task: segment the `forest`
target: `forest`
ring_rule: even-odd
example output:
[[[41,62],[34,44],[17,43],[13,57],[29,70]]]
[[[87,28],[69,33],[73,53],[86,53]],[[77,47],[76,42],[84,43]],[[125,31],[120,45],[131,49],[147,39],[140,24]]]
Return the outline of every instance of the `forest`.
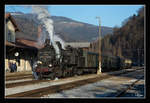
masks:
[[[139,64],[143,64],[144,62],[144,41],[145,43],[144,34],[144,6],[137,11],[137,15],[135,15],[135,14],[131,16],[122,22],[122,26],[120,27],[114,27],[113,30],[113,35],[109,34],[105,36],[101,39],[101,47],[102,53],[103,55],[118,56],[123,58],[127,58],[132,60],[135,63]],[[90,50],[96,52],[98,52],[100,44],[99,46],[99,43],[100,39],[97,39],[99,40],[93,42],[90,47]]]

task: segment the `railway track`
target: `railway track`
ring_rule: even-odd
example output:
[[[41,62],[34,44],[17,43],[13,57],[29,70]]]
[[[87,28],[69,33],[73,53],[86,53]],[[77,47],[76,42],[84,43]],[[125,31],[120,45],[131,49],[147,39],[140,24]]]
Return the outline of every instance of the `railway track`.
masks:
[[[49,82],[49,83],[54,81],[56,80],[28,80],[28,81],[14,82],[10,83],[6,83],[5,86],[7,88],[11,88],[19,86],[31,85],[44,82]],[[67,77],[69,78],[64,78],[57,80],[57,82],[62,81],[68,80],[67,81],[72,79],[75,77]],[[91,75],[92,77],[93,73],[92,76],[90,73],[89,75],[85,75],[83,76],[82,77],[87,77]],[[82,76],[79,76],[76,78],[80,78]],[[13,77],[12,80],[14,80]],[[22,76],[22,78],[23,78],[23,77]],[[20,77],[20,79],[21,79],[21,78]]]
[[[61,91],[64,90],[72,89],[72,88],[81,86],[87,84],[92,83],[108,78],[112,77],[114,76],[110,75],[104,74],[106,75],[95,76],[97,77],[87,79],[81,80],[76,81],[62,84],[60,85],[61,84],[46,87],[32,90],[19,93],[8,95],[7,94],[6,98],[13,97],[40,97],[47,94],[56,93]],[[47,82],[47,80],[43,81],[42,79],[42,81],[38,81],[34,80],[33,82],[31,81],[29,82],[29,81],[25,83],[22,82],[21,84],[17,83],[15,85],[15,83],[13,84],[9,83],[11,84],[6,84],[6,88],[9,87],[7,88],[11,88],[11,86],[16,87],[14,86],[26,85],[30,84],[30,82],[31,82],[35,84],[35,83],[46,82]],[[116,73],[115,76],[123,74],[130,72],[133,72],[131,71],[124,71],[126,72]],[[62,80],[61,78],[60,81]]]
[[[141,79],[143,78],[143,76],[141,77],[130,85],[125,89],[121,91],[117,94],[116,95],[115,97],[121,97],[127,93],[127,91],[132,89],[140,80]]]
[[[19,77],[17,76],[23,76],[32,75],[32,71],[28,72],[30,71],[26,71],[24,72],[16,72],[10,73],[6,72],[5,75],[5,77],[17,77],[15,76]]]
[[[17,74],[13,73],[15,74],[8,74],[10,75],[6,74],[6,77],[12,77],[25,76],[32,75],[32,73],[23,73],[25,74],[21,73],[15,73]]]
[[[19,86],[23,86],[28,85],[39,83],[45,82],[49,82],[53,80],[30,80],[28,81],[17,82],[11,83],[6,83],[5,87],[7,88],[11,88]],[[123,73],[127,73],[132,71],[127,71],[117,74],[116,72],[116,75],[121,75]],[[30,77],[32,76],[26,77],[21,76],[19,79],[31,78]],[[13,78],[5,79],[8,80],[14,80],[18,78],[19,77],[15,77],[15,79]],[[74,77],[69,77],[70,79]],[[63,80],[65,79],[60,79]],[[87,74],[87,76],[88,76],[88,75]],[[107,77],[108,77],[108,76],[107,75]]]
[[[108,76],[103,77],[101,76],[93,78],[82,80],[76,81],[74,82],[66,83],[59,85],[55,85],[44,88],[41,88],[29,91],[18,93],[11,95],[6,96],[6,98],[9,97],[40,97],[47,94],[59,92],[63,90],[65,90],[72,89],[72,88],[81,86],[86,84],[93,83],[100,80],[108,78]]]
[[[47,82],[51,80],[28,80],[30,81],[25,81],[12,83],[8,83],[4,86],[7,88],[11,88],[19,86],[23,86],[33,84],[44,82]]]
[[[33,77],[32,74],[28,74],[24,75],[14,76],[9,76],[5,78],[5,81],[16,80],[23,79],[32,78]]]

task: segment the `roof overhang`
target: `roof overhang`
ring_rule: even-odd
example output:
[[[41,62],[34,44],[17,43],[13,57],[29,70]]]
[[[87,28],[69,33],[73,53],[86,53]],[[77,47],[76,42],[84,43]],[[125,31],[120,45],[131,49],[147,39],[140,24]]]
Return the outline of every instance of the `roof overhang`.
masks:
[[[10,13],[6,13],[5,15],[5,19],[7,19],[11,20],[12,24],[14,25],[15,31],[20,31],[17,25],[15,20],[11,15]]]

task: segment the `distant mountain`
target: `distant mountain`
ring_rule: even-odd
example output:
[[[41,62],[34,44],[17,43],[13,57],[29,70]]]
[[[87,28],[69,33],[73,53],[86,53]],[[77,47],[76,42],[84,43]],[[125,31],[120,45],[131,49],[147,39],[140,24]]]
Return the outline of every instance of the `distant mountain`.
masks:
[[[58,16],[53,16],[51,17],[54,23],[54,29],[55,33],[61,37],[64,40],[68,42],[82,41],[86,41],[90,42],[96,40],[98,36],[98,26],[97,26],[90,24],[76,21],[66,17]],[[37,34],[37,27],[38,23],[36,19],[35,20],[36,16],[32,14],[14,13],[12,13],[12,15],[15,19],[17,23],[24,33],[25,34],[17,34],[18,37],[22,37],[33,40],[37,39],[37,35],[34,34]],[[102,29],[102,36],[103,36],[109,33],[110,34],[112,34],[112,28],[110,27],[106,27],[102,26],[101,31]],[[25,37],[26,36],[28,37]]]
[[[67,40],[67,38],[64,40],[69,41],[71,40],[69,39],[76,41],[92,41],[97,39],[98,35],[98,31],[99,27],[94,25],[81,22],[76,21],[65,17],[56,16],[52,16],[52,18],[54,21],[54,28],[57,34],[57,32],[58,32],[62,33],[60,35],[65,38],[65,37],[69,37]],[[102,25],[102,36],[103,36],[109,33],[112,33],[112,28],[108,27],[103,27]]]

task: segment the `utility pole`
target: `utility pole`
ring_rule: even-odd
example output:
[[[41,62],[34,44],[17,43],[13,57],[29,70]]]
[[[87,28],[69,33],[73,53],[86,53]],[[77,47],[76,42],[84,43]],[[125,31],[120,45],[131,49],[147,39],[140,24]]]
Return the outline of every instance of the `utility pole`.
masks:
[[[99,24],[99,67],[97,73],[97,74],[101,74],[101,64],[102,66],[101,59],[102,61],[101,52],[101,24],[100,17],[96,17],[97,20],[98,18]]]
[[[140,49],[138,47],[138,66],[140,66]]]

